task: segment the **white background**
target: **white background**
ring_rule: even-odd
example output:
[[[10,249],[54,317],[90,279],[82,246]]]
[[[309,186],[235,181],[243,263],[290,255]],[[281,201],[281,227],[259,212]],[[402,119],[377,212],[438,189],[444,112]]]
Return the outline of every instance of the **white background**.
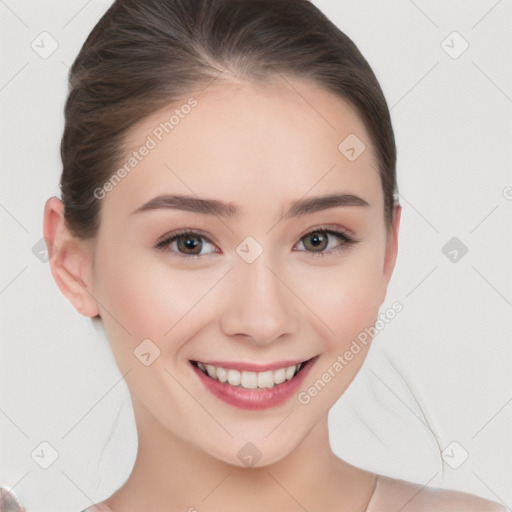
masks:
[[[313,2],[355,42],[376,73],[389,104],[397,142],[400,201],[403,207],[399,257],[383,311],[398,299],[404,309],[378,335],[360,373],[330,415],[333,450],[348,462],[373,471],[431,486],[464,490],[512,506],[512,271],[512,4],[506,1],[318,0]],[[0,2],[2,58],[0,85],[2,160],[2,186],[0,192],[1,253],[0,300],[2,324],[0,387],[0,486],[15,488],[28,512],[74,512],[103,499],[120,487],[130,472],[136,452],[136,434],[128,392],[109,350],[107,339],[73,309],[55,285],[47,265],[31,252],[41,238],[44,200],[59,193],[60,162],[59,151],[68,70],[84,40],[111,2],[100,0],[47,1],[7,0]],[[46,30],[59,44],[55,52],[44,60],[30,46]],[[441,249],[454,236],[469,249],[457,262],[451,262]],[[49,469],[42,469],[30,455],[34,452],[51,457],[51,449],[39,444],[46,440],[59,454]],[[467,50],[456,57],[466,40]]]

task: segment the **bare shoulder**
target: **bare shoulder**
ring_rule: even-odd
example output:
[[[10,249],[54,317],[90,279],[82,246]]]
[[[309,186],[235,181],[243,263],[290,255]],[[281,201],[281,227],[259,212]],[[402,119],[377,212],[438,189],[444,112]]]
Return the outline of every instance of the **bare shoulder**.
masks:
[[[103,502],[90,506],[82,511],[80,512],[112,512],[112,510]]]
[[[402,480],[379,475],[374,493],[366,512],[487,512],[510,512],[506,507],[500,504],[475,495],[459,491],[436,488],[431,488]]]

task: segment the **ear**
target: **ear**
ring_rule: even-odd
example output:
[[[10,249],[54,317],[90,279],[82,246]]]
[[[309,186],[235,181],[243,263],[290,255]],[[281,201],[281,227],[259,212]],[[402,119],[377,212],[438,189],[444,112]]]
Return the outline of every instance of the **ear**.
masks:
[[[398,235],[399,231],[402,207],[398,204],[395,204],[393,211],[393,218],[392,225],[387,235],[384,265],[383,266],[383,292],[382,301],[384,301],[386,294],[388,285],[395,266],[398,250]]]
[[[59,288],[79,313],[88,317],[99,315],[99,308],[92,294],[92,255],[91,244],[72,235],[65,224],[64,217],[64,205],[61,200],[56,197],[52,197],[46,201],[44,212],[43,233],[48,250],[48,259],[52,275]]]

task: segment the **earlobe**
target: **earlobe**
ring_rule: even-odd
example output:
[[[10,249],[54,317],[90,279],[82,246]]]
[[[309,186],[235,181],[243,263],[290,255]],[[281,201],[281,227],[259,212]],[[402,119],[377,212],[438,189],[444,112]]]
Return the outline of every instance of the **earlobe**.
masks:
[[[388,235],[383,272],[383,283],[384,287],[383,292],[383,300],[384,300],[389,282],[395,266],[398,252],[398,236],[400,224],[402,207],[398,204],[395,204],[393,212],[393,223]]]
[[[61,200],[56,197],[52,197],[46,201],[44,212],[43,233],[48,249],[48,260],[53,278],[61,291],[80,314],[89,317],[99,316],[99,308],[91,292],[92,284],[92,266],[91,255],[85,242],[73,236],[69,231],[64,220],[64,205]]]

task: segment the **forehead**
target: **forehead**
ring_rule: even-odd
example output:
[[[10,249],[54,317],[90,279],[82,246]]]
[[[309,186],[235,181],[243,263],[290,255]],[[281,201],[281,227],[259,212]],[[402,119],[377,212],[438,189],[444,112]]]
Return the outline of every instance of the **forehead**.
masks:
[[[353,108],[342,98],[309,82],[284,78],[266,86],[249,83],[216,83],[156,112],[131,129],[126,137],[124,165],[131,157],[133,166],[111,196],[123,199],[121,208],[146,201],[162,193],[183,193],[234,201],[244,192],[243,203],[262,207],[263,203],[274,198],[297,198],[309,192],[320,193],[342,186],[360,194],[377,194],[381,187],[372,146],[365,126]],[[150,148],[140,155],[144,146]]]

